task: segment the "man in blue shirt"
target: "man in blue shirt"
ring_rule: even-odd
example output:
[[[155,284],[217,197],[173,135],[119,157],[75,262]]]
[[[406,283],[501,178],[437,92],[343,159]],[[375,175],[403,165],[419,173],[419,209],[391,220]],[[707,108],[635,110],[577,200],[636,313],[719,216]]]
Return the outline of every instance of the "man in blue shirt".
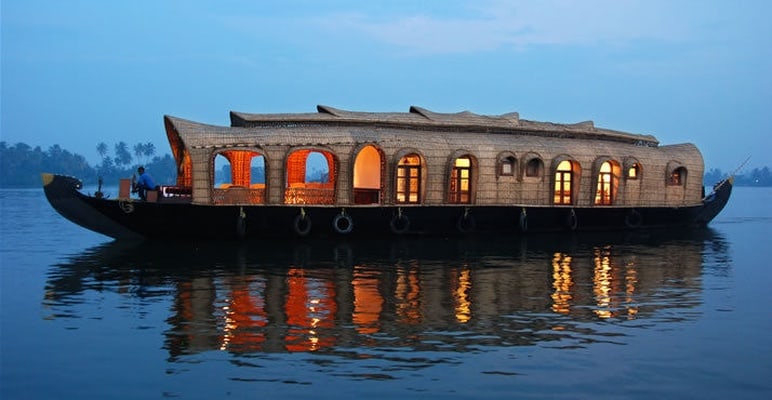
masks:
[[[137,171],[139,174],[139,178],[134,185],[134,192],[138,193],[141,200],[146,200],[146,190],[157,190],[157,186],[150,175],[146,173],[144,167],[140,166]]]

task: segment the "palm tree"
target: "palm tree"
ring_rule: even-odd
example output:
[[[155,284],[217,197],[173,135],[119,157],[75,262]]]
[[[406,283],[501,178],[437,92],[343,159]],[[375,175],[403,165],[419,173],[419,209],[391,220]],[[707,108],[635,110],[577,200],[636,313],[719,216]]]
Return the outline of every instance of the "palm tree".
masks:
[[[97,169],[106,170],[109,158],[108,159],[107,154],[109,149],[107,144],[103,142],[99,142],[97,145],[97,151],[102,161],[101,166]]]
[[[108,151],[108,147],[106,143],[102,142],[99,142],[97,146],[97,151],[100,157],[100,158],[105,159]]]
[[[152,157],[155,153],[155,147],[153,143],[151,142],[147,142],[144,146],[144,150],[143,152],[147,159],[152,159]]]
[[[128,149],[128,145],[122,141],[115,145],[115,150],[116,156],[115,160],[116,164],[124,166],[130,165],[132,160],[132,156]]]
[[[134,154],[136,156],[138,164],[143,164],[143,157],[145,153],[145,147],[142,143],[138,143],[133,146]]]

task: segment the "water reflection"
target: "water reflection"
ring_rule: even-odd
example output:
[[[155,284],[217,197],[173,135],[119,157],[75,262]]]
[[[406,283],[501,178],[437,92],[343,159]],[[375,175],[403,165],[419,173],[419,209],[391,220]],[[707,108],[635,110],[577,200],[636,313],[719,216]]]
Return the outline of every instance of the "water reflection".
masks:
[[[615,324],[675,322],[694,318],[693,308],[701,303],[701,273],[706,261],[728,254],[724,239],[710,230],[689,233],[620,235],[535,236],[522,239],[369,241],[338,244],[326,242],[171,243],[127,245],[115,242],[94,248],[51,268],[44,303],[52,312],[51,318],[77,317],[82,307],[96,293],[111,292],[150,312],[162,304],[166,326],[159,328],[171,359],[206,351],[225,351],[240,355],[258,352],[359,352],[363,349],[384,349],[473,351],[481,346],[528,345],[553,342],[560,346],[580,346],[599,341],[613,341],[617,334],[597,321]]]

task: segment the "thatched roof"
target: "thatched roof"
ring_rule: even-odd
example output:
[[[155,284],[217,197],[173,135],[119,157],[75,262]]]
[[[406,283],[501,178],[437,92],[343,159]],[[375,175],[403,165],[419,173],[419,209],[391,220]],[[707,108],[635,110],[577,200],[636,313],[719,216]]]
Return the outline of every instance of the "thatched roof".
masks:
[[[363,142],[377,142],[384,145],[390,141],[422,147],[432,147],[438,143],[455,143],[454,146],[476,142],[474,136],[485,142],[496,143],[509,142],[512,135],[518,136],[517,142],[522,146],[533,146],[546,140],[553,147],[556,143],[553,138],[566,140],[581,139],[587,144],[594,141],[593,147],[616,144],[630,144],[648,147],[657,147],[659,143],[653,136],[628,133],[595,127],[592,121],[570,124],[531,121],[520,119],[516,112],[496,116],[480,115],[466,111],[458,113],[437,113],[414,106],[406,113],[378,113],[346,111],[319,105],[317,113],[257,114],[230,112],[232,126],[220,126],[205,124],[165,115],[166,132],[176,160],[183,160],[184,149],[254,146],[258,143],[262,146],[281,145],[293,146],[304,145],[350,145]]]
[[[529,135],[606,140],[654,146],[659,144],[654,136],[636,134],[595,127],[592,121],[568,124],[522,120],[516,112],[499,115],[481,115],[467,111],[456,113],[438,113],[412,105],[407,113],[361,112],[342,110],[327,106],[319,105],[316,113],[253,114],[232,111],[230,114],[232,127],[283,127],[313,124],[317,125],[362,126],[388,127],[421,131],[450,132],[470,132],[504,134],[511,133]]]

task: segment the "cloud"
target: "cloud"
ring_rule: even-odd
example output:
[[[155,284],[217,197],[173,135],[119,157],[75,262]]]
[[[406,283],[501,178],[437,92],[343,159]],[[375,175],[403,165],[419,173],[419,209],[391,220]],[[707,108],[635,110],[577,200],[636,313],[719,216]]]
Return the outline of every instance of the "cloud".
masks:
[[[467,53],[494,50],[504,48],[525,49],[532,46],[553,45],[623,45],[633,40],[649,39],[665,41],[686,41],[694,28],[684,24],[684,13],[689,12],[676,2],[599,0],[595,1],[561,1],[557,0],[517,2],[493,0],[477,2],[456,11],[456,17],[446,12],[442,18],[430,13],[396,16],[389,19],[363,13],[343,13],[317,21],[331,31],[346,31],[350,34],[363,34],[382,42],[418,53],[431,54]]]

